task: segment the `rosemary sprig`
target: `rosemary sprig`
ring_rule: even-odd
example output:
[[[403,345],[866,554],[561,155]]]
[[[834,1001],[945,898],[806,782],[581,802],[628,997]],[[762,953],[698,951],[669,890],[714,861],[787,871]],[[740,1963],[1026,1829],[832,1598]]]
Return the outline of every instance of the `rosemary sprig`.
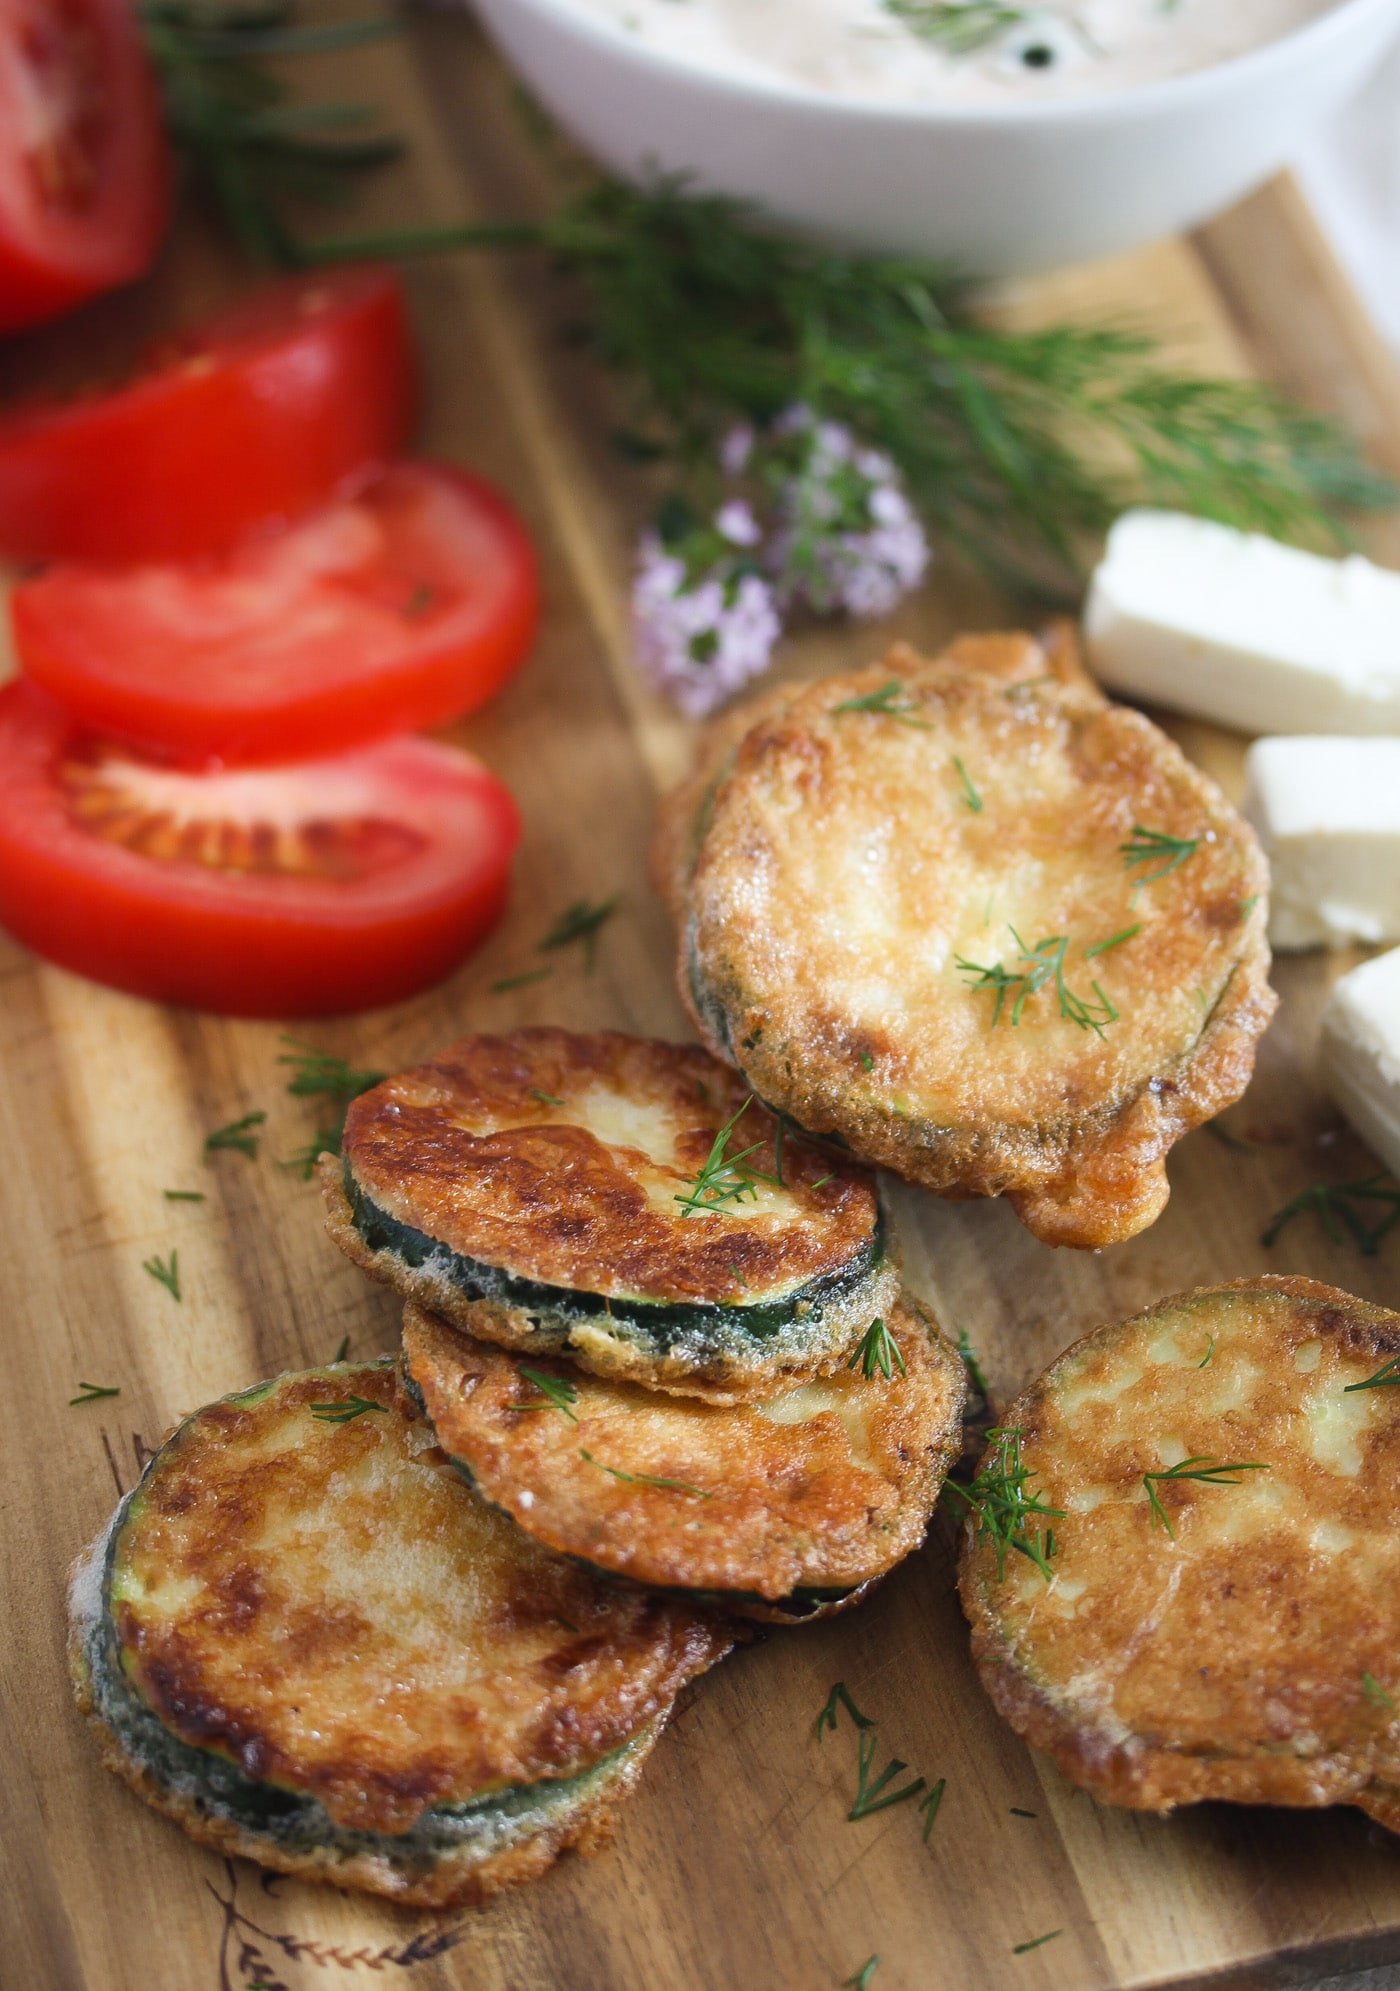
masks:
[[[884,1770],[871,1779],[878,1739],[873,1727],[860,1731],[858,1737],[857,1792],[847,1816],[848,1822],[856,1822],[877,1812],[913,1798],[925,1789],[925,1779],[920,1776],[896,1789],[889,1788],[910,1766],[900,1758],[892,1757]]]
[[[142,1269],[158,1283],[165,1287],[178,1303],[181,1299],[178,1265],[178,1251],[172,1249],[168,1262],[164,1261],[157,1255],[148,1260],[142,1262]]]
[[[389,1414],[385,1405],[353,1395],[347,1398],[323,1403],[314,1403],[309,1406],[311,1414],[316,1420],[338,1425],[347,1423],[369,1412]]]
[[[580,1448],[580,1457],[622,1483],[661,1490],[671,1490],[702,1499],[714,1498],[713,1490],[706,1490],[680,1480],[645,1474],[634,1474],[609,1465],[598,1459],[587,1449]]]
[[[889,718],[909,727],[921,730],[932,730],[930,723],[912,716],[920,708],[911,700],[905,698],[902,682],[893,678],[875,691],[843,702],[832,708],[832,717],[861,713]]]
[[[1030,17],[1024,7],[1003,4],[1003,0],[882,0],[885,11],[910,29],[919,38],[934,44],[952,57],[978,53],[995,44],[1013,28],[1021,25]]]
[[[120,1395],[120,1387],[97,1385],[80,1380],[78,1387],[79,1393],[67,1401],[70,1407],[108,1398],[114,1398]]]
[[[1029,1559],[1048,1582],[1052,1577],[1050,1562],[1057,1549],[1053,1530],[1032,1530],[1033,1521],[1064,1518],[1064,1512],[1051,1507],[1029,1489],[1034,1473],[1023,1463],[1021,1447],[1024,1434],[1020,1427],[996,1427],[988,1432],[989,1451],[978,1473],[966,1487],[949,1478],[944,1490],[963,1503],[969,1518],[977,1521],[976,1541],[991,1540],[995,1557],[998,1581],[1004,1581],[1007,1553],[1013,1550]]]
[[[940,1808],[946,1787],[946,1778],[940,1778],[929,1789],[927,1795],[918,1806],[919,1813],[925,1817],[921,1836],[925,1844],[927,1843]]]
[[[858,1709],[844,1683],[838,1681],[831,1690],[826,1703],[817,1718],[815,1728],[816,1738],[820,1741],[825,1731],[836,1732],[838,1724],[838,1712],[844,1707],[857,1729],[862,1731],[875,1728],[875,1723]]]
[[[738,1122],[754,1102],[751,1094],[715,1135],[709,1155],[685,1192],[674,1197],[686,1216],[719,1209],[728,1204],[755,1198],[759,1181],[776,1182],[774,1178],[745,1164],[763,1146],[761,1139],[732,1155],[728,1147]]]
[[[1315,1210],[1331,1243],[1342,1245],[1348,1235],[1364,1256],[1375,1256],[1383,1239],[1400,1220],[1400,1186],[1382,1170],[1370,1176],[1345,1184],[1314,1183],[1277,1210],[1260,1238],[1264,1247],[1271,1247],[1288,1224],[1305,1211]],[[1377,1224],[1368,1225],[1356,1205],[1379,1204],[1388,1212]]]
[[[1396,1712],[1396,1703],[1392,1696],[1386,1691],[1369,1671],[1364,1671],[1362,1675],[1362,1686],[1365,1697],[1371,1705],[1387,1712]]]
[[[957,773],[965,802],[972,812],[980,814],[984,808],[983,799],[973,783],[961,757],[954,755],[952,759],[952,764]]]
[[[1148,886],[1168,876],[1194,855],[1202,840],[1174,838],[1165,832],[1149,829],[1140,824],[1134,824],[1131,838],[1118,846],[1126,868],[1131,870],[1142,864],[1150,864],[1156,867],[1138,878],[1133,885],[1133,899]]]
[[[563,912],[538,944],[538,952],[552,951],[582,941],[586,971],[591,972],[595,961],[598,932],[617,910],[621,895],[617,894],[607,900],[592,904],[585,900],[576,901]]]
[[[895,1367],[903,1378],[906,1374],[906,1364],[896,1340],[881,1318],[875,1318],[847,1363],[849,1369],[858,1369],[866,1379],[873,1379],[877,1370],[887,1380],[891,1380]]]
[[[521,1365],[518,1373],[536,1388],[538,1395],[534,1398],[507,1407],[513,1415],[551,1409],[558,1411],[571,1423],[577,1424],[579,1420],[574,1409],[578,1396],[577,1387],[565,1379],[554,1377],[531,1367]]]
[[[1389,1360],[1372,1376],[1361,1382],[1346,1386],[1343,1393],[1352,1393],[1387,1387],[1400,1387],[1400,1355]]]
[[[267,1115],[261,1110],[248,1113],[241,1118],[206,1135],[203,1144],[203,1152],[206,1160],[216,1151],[228,1150],[237,1151],[254,1160],[257,1156],[260,1137],[255,1130],[265,1123]]]
[[[1157,1483],[1164,1482],[1178,1483],[1188,1481],[1217,1486],[1234,1486],[1242,1483],[1237,1475],[1247,1472],[1271,1469],[1267,1464],[1259,1462],[1220,1462],[1203,1454],[1183,1460],[1171,1468],[1143,1474],[1143,1484],[1148,1496],[1152,1527],[1161,1526],[1171,1538],[1175,1537],[1170,1517],[1156,1490]]]
[[[1119,1013],[1096,981],[1092,981],[1093,1001],[1079,995],[1066,984],[1065,963],[1070,942],[1068,936],[1051,936],[1031,946],[1024,942],[1014,928],[1010,929],[1020,954],[1021,967],[1012,969],[1001,963],[983,965],[957,956],[955,966],[979,990],[991,990],[995,997],[991,1028],[997,1028],[1007,997],[1015,992],[1010,1021],[1013,1027],[1019,1026],[1026,1002],[1048,984],[1053,984],[1061,1017],[1103,1038],[1106,1025],[1117,1020]]]

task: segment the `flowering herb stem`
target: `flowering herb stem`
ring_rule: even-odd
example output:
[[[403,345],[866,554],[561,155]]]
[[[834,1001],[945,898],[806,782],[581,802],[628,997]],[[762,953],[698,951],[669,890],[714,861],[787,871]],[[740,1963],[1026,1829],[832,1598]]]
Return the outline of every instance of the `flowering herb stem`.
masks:
[[[978,1473],[966,1487],[951,1478],[945,1482],[945,1491],[963,1504],[969,1519],[976,1521],[976,1541],[990,1540],[994,1551],[998,1582],[1004,1580],[1007,1554],[1013,1550],[1029,1559],[1048,1582],[1052,1575],[1050,1562],[1057,1549],[1053,1531],[1033,1529],[1034,1521],[1064,1518],[1063,1510],[1053,1509],[1029,1489],[1034,1474],[1023,1462],[1021,1449],[1024,1432],[1018,1427],[997,1427],[988,1432],[989,1451]]]
[[[875,1318],[847,1363],[849,1369],[858,1369],[866,1379],[872,1379],[877,1371],[888,1381],[892,1379],[893,1372],[896,1367],[901,1377],[906,1375],[906,1364],[896,1340],[881,1318]]]
[[[1148,1496],[1152,1527],[1160,1525],[1173,1540],[1175,1533],[1169,1515],[1156,1490],[1158,1482],[1178,1483],[1188,1481],[1217,1486],[1235,1486],[1242,1483],[1238,1476],[1243,1473],[1270,1469],[1269,1465],[1259,1462],[1220,1462],[1201,1454],[1182,1461],[1170,1468],[1143,1474],[1143,1484]]]

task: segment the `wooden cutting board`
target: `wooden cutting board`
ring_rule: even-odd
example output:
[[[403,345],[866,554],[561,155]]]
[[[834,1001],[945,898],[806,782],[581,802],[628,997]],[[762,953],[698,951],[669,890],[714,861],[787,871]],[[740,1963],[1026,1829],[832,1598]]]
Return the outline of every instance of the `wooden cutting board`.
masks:
[[[1201,1808],[1164,1821],[1099,1809],[999,1725],[975,1683],[956,1599],[948,1524],[855,1615],[747,1648],[686,1697],[611,1851],[471,1915],[435,1919],[265,1878],[193,1847],[102,1772],[70,1703],[62,1656],[64,1571],[177,1414],[274,1371],[327,1359],[347,1333],[357,1357],[395,1345],[395,1310],[322,1237],[316,1193],[276,1165],[310,1134],[315,1115],[284,1096],[276,1028],[153,1008],[44,967],[0,939],[0,1272],[8,1362],[0,1407],[4,1468],[0,1628],[0,1983],[17,1991],[224,1991],[255,1984],[319,1991],[385,1980],[409,1991],[634,1991],[838,1986],[878,1952],[874,1991],[1275,1983],[1400,1956],[1400,1844],[1357,1814]],[[317,1043],[363,1064],[403,1066],[466,1030],[537,1020],[682,1035],[666,922],[645,881],[645,852],[655,793],[685,761],[688,729],[642,689],[630,665],[623,609],[630,547],[651,493],[606,441],[617,412],[595,373],[561,341],[559,302],[540,269],[456,256],[410,272],[429,381],[426,446],[495,478],[521,506],[542,552],[548,610],[537,654],[515,687],[461,735],[514,785],[528,821],[513,914],[481,959],[417,1004],[311,1030]],[[1258,1241],[1269,1213],[1318,1176],[1362,1173],[1365,1157],[1309,1082],[1318,1007],[1344,956],[1282,964],[1282,1005],[1248,1099],[1227,1117],[1247,1151],[1197,1133],[1174,1155],[1168,1213],[1133,1244],[1090,1257],[1044,1249],[1002,1208],[898,1197],[913,1280],[979,1349],[998,1404],[1080,1332],[1172,1290],[1267,1269],[1307,1273],[1395,1302],[1400,1241],[1364,1260],[1298,1222],[1270,1253]],[[1006,311],[1126,314],[1199,349],[1212,365],[1257,367],[1345,417],[1400,470],[1400,386],[1289,185],[1265,192],[1196,238],[1004,297]],[[403,41],[325,62],[317,89],[381,100],[414,142],[410,160],[367,195],[367,217],[436,219],[522,212],[543,198],[544,167],[498,68],[463,21],[419,21]],[[105,363],[140,337],[197,313],[247,279],[211,238],[187,224],[152,283],[6,355],[9,386]],[[879,1723],[881,1743],[947,1792],[927,1845],[911,1805],[848,1824],[855,1758],[850,1730],[817,1744],[813,1720],[837,1679]],[[622,892],[593,973],[560,956],[550,979],[506,997],[487,985],[534,961],[535,941],[565,903]],[[924,643],[1007,616],[985,587],[948,568],[897,628]],[[793,646],[785,667],[799,675],[865,658],[886,633],[839,627]],[[256,1108],[269,1114],[261,1156],[200,1158],[203,1133]],[[1240,743],[1202,727],[1176,727],[1191,753],[1237,787]],[[184,1288],[178,1305],[141,1267],[175,1248]],[[78,1378],[120,1386],[119,1399],[68,1409]],[[204,1204],[167,1204],[164,1187],[202,1188]],[[1393,525],[1378,547],[1400,565]]]

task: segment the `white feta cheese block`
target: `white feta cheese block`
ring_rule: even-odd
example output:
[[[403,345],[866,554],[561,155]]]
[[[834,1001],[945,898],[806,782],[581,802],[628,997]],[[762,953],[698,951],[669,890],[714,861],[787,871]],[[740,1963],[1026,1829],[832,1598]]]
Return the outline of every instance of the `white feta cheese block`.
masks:
[[[1400,1175],[1400,947],[1356,967],[1336,983],[1323,1016],[1320,1061],[1324,1084],[1354,1127],[1393,1174]]]
[[[1247,789],[1243,811],[1257,830],[1271,869],[1269,937],[1274,948],[1285,951],[1356,942],[1400,941],[1400,738],[1342,738],[1298,736],[1260,739],[1251,746],[1246,757]]]
[[[1400,575],[1357,557],[1334,561],[1188,515],[1134,509],[1118,519],[1091,585],[1084,626],[1091,663],[1105,686],[1133,697],[1248,732],[1278,734],[1400,734]]]

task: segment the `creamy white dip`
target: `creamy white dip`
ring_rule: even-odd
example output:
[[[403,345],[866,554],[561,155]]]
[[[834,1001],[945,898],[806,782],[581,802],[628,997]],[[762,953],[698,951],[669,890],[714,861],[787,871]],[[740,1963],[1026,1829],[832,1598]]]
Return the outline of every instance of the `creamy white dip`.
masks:
[[[1018,5],[1012,0],[955,0],[941,6],[926,0],[569,0],[575,8],[684,61],[733,74],[774,79],[822,93],[901,103],[932,102],[990,104],[1110,93],[1214,65],[1279,37],[1334,6],[1337,0],[1054,0],[1054,4]]]

